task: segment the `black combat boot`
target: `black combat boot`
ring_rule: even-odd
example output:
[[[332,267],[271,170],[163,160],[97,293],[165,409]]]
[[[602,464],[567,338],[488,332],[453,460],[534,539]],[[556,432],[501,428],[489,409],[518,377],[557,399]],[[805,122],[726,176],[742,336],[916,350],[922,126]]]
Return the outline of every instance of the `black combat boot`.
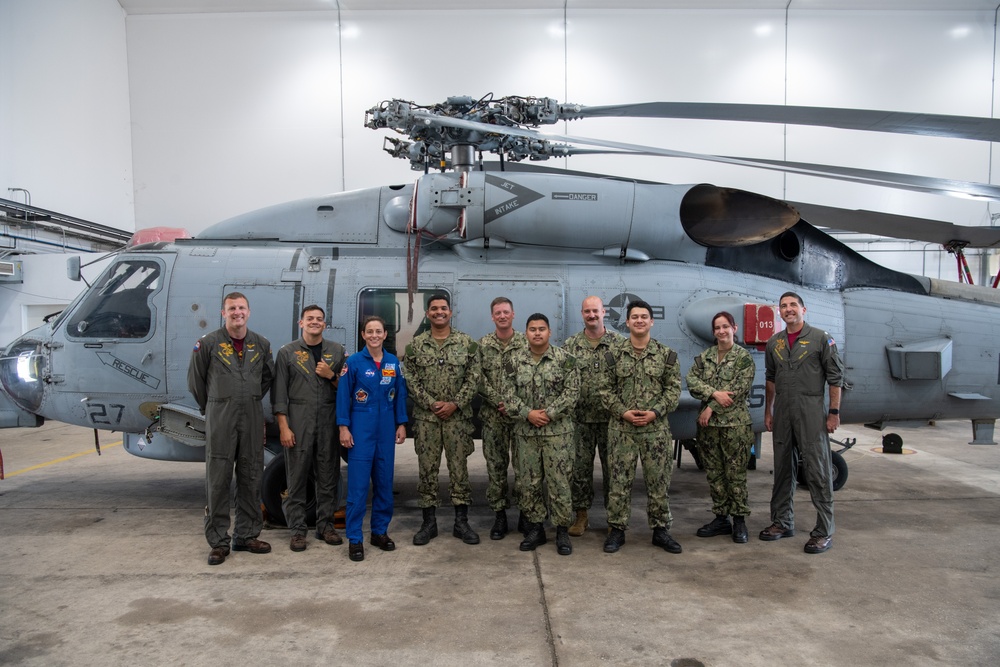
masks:
[[[559,555],[570,555],[572,552],[572,547],[568,532],[568,528],[563,526],[558,526],[557,529],[556,539],[557,551]]]
[[[531,528],[532,524],[528,522],[523,511],[520,511],[519,513],[517,529],[523,536]]]
[[[733,516],[733,523],[732,538],[735,543],[748,543],[748,531],[745,522],[745,517],[741,516]]]
[[[480,539],[477,533],[475,533],[469,524],[467,515],[468,505],[455,505],[455,522],[453,530],[453,536],[457,538],[462,539],[464,543],[472,545],[480,543]]]
[[[529,523],[527,525],[527,529],[524,540],[519,544],[519,550],[524,551],[532,551],[547,542],[543,524],[541,523]]]
[[[413,545],[424,545],[428,544],[430,540],[438,535],[438,530],[436,520],[436,507],[423,508],[423,522],[420,528],[413,538]]]
[[[505,510],[500,510],[496,512],[496,518],[490,533],[490,540],[502,540],[509,531],[506,512]]]
[[[611,526],[603,548],[606,553],[614,553],[618,551],[625,542],[625,531]]]
[[[710,537],[720,535],[729,535],[734,531],[727,515],[717,515],[714,520],[698,529],[696,533],[697,537]]]
[[[682,547],[669,533],[665,527],[658,527],[653,530],[652,544],[662,548],[670,553],[677,554],[682,553]]]

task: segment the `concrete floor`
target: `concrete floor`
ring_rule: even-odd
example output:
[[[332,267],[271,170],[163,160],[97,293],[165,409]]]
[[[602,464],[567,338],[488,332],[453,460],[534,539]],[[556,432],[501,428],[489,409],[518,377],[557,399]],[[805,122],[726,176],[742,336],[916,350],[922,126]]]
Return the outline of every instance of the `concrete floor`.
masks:
[[[232,554],[223,566],[209,567],[203,533],[203,465],[139,460],[122,451],[117,435],[102,432],[103,456],[94,455],[93,432],[60,424],[0,432],[7,479],[0,483],[0,665],[206,665],[232,661],[264,664],[451,665],[514,663],[525,665],[997,665],[1000,658],[1000,447],[968,445],[972,426],[960,421],[901,433],[910,455],[874,454],[881,434],[858,427],[838,431],[859,441],[847,454],[850,481],[836,496],[837,531],[832,550],[819,556],[802,553],[814,516],[806,491],[796,494],[800,512],[797,537],[765,544],[755,534],[768,524],[771,452],[767,439],[757,470],[750,472],[751,543],[737,546],[727,537],[698,539],[693,532],[711,517],[706,482],[687,454],[671,485],[674,534],[685,550],[674,556],[650,545],[641,482],[634,493],[632,527],[619,554],[603,554],[604,514],[599,498],[586,536],[575,538],[573,556],[558,557],[552,540],[533,554],[519,552],[515,535],[494,543],[487,538],[492,515],[484,505],[485,471],[479,450],[470,458],[476,502],[470,514],[484,542],[468,547],[445,531],[424,548],[410,542],[421,518],[415,503],[416,463],[410,441],[398,450],[396,514],[390,532],[399,547],[390,554],[368,547],[364,563],[349,562],[346,548],[314,543],[303,554],[288,551],[288,530],[274,528],[261,536],[276,547],[270,555]],[[450,528],[450,509],[439,510],[440,525]]]

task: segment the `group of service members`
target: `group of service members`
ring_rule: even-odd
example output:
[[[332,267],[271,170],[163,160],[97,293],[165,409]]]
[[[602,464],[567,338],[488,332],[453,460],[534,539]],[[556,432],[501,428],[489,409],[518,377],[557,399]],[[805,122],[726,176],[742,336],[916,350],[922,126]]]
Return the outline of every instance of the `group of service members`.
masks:
[[[269,392],[285,455],[288,495],[283,504],[292,552],[307,549],[306,498],[310,471],[315,471],[316,539],[336,546],[344,541],[334,528],[342,449],[347,449],[348,468],[345,521],[350,560],[364,560],[363,525],[369,491],[372,495],[369,543],[387,552],[396,549],[390,535],[395,447],[406,439],[407,395],[414,402],[412,430],[419,471],[418,502],[423,518],[412,544],[422,546],[438,535],[439,476],[442,454],[447,464],[454,537],[473,545],[481,541],[467,518],[472,496],[467,461],[473,450],[472,400],[481,396],[482,445],[488,477],[486,500],[495,515],[489,538],[500,541],[511,531],[506,511],[517,504],[521,551],[531,551],[546,543],[545,519],[555,527],[555,547],[560,555],[572,554],[571,536],[582,536],[589,526],[595,453],[601,462],[608,529],[603,551],[616,553],[626,541],[637,462],[642,464],[653,545],[677,554],[683,549],[669,532],[672,521],[668,497],[674,444],[667,417],[679,404],[682,371],[676,352],[652,337],[653,308],[641,299],[627,304],[627,337],[606,330],[604,305],[598,296],[585,298],[581,310],[584,327],[561,347],[550,344],[551,329],[545,313],[530,314],[523,333],[516,330],[513,303],[499,296],[489,305],[495,330],[478,341],[451,327],[451,301],[445,293],[430,295],[425,313],[429,328],[407,344],[402,361],[383,348],[387,325],[375,315],[361,323],[365,348],[345,359],[344,346],[324,339],[325,313],[319,306],[306,306],[300,315],[301,338],[282,347],[273,362],[268,340],[246,328],[251,309],[245,296],[235,291],[223,298],[223,327],[196,342],[188,374],[189,387],[206,419],[206,532],[210,566],[223,563],[231,550],[268,554],[271,546],[258,538],[264,521],[259,502],[264,436],[263,396]],[[767,542],[794,535],[795,452],[799,453],[818,520],[803,550],[818,554],[830,549],[834,529],[832,477],[828,437],[838,426],[843,366],[832,337],[805,324],[803,298],[789,291],[780,297],[779,313],[787,326],[766,344],[765,427],[773,432],[774,458],[771,522],[758,536]],[[708,479],[715,519],[697,530],[699,538],[730,534],[736,543],[748,542],[746,469],[754,438],[747,402],[756,368],[750,353],[735,343],[738,328],[731,313],[721,311],[711,319],[716,343],[695,358],[686,380],[690,394],[700,401],[697,441]],[[235,526],[230,539],[230,485],[236,472]],[[513,463],[513,489],[507,481]]]

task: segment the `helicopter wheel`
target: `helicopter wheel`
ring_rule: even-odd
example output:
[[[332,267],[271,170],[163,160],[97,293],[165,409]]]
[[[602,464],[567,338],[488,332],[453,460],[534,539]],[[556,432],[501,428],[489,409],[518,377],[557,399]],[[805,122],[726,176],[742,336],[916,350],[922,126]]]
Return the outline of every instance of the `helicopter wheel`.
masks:
[[[282,454],[272,459],[271,463],[265,467],[262,478],[261,489],[262,500],[269,522],[273,524],[287,525],[282,506],[283,499],[287,494],[287,484],[285,459]],[[316,518],[315,479],[311,473],[307,485],[306,516],[306,526],[315,526]]]
[[[832,484],[834,492],[840,490],[846,483],[848,476],[848,467],[846,462],[842,455],[838,452],[831,451],[832,477]],[[796,452],[793,456],[796,473],[796,479],[799,486],[806,487],[807,485],[804,468],[800,464],[800,458]]]

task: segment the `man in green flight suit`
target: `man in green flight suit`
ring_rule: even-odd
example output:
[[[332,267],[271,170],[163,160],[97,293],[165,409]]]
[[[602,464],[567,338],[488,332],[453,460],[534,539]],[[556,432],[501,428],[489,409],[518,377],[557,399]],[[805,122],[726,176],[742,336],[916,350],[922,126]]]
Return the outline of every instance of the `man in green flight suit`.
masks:
[[[834,525],[831,457],[828,438],[840,424],[839,412],[844,367],[833,338],[826,332],[809,326],[804,319],[806,308],[800,295],[787,291],[779,300],[779,312],[786,325],[785,331],[774,334],[768,341],[765,353],[765,427],[773,432],[774,474],[770,507],[772,524],[758,535],[761,540],[772,541],[794,535],[793,495],[796,482],[793,461],[794,450],[798,450],[813,504],[817,511],[817,522],[804,548],[807,554],[823,553],[831,547]],[[826,387],[829,387],[829,410],[824,408]]]
[[[250,310],[246,295],[233,291],[224,297],[222,314],[225,325],[196,342],[188,370],[188,387],[205,418],[206,430],[206,497],[205,536],[211,548],[208,565],[222,564],[230,552],[230,490],[235,466],[236,484],[236,508],[232,550],[263,554],[271,551],[270,545],[258,538],[263,525],[260,492],[263,467],[264,429],[265,422],[261,400],[271,386],[274,370],[269,340],[247,328]]]
[[[573,442],[573,408],[579,396],[580,382],[575,359],[563,349],[550,345],[549,319],[543,314],[536,313],[528,318],[526,325],[528,348],[514,351],[507,361],[506,407],[509,414],[516,417],[514,428],[519,468],[517,472],[521,493],[520,501],[528,526],[524,539],[519,546],[520,551],[532,551],[547,542],[543,522],[548,508],[556,528],[556,546],[560,556],[573,553],[567,529],[572,519],[571,477],[574,457]],[[542,488],[547,488],[547,503]]]
[[[671,553],[681,553],[681,545],[668,533],[672,520],[669,508],[668,490],[672,471],[673,449],[667,414],[677,408],[681,387],[680,368],[676,353],[650,336],[653,323],[651,306],[643,300],[634,300],[627,305],[627,325],[631,336],[615,342],[607,356],[608,362],[601,393],[605,407],[610,411],[608,453],[610,476],[608,522],[610,530],[604,545],[604,552],[616,553],[624,543],[630,515],[631,489],[634,481],[637,459],[641,459],[647,491],[647,517],[653,532],[652,543]]]
[[[449,473],[449,494],[456,511],[453,535],[467,544],[479,544],[479,537],[468,524],[468,507],[471,503],[471,486],[468,473],[467,457],[474,451],[471,401],[479,385],[478,344],[468,335],[452,329],[450,299],[446,294],[438,293],[429,297],[425,314],[430,325],[429,330],[417,336],[406,347],[403,362],[407,372],[407,389],[414,402],[414,443],[418,459],[419,475],[418,492],[424,521],[412,540],[415,545],[424,545],[437,536],[436,509],[438,502],[438,480],[442,451],[445,455]]]
[[[302,310],[299,323],[302,337],[281,347],[277,354],[271,400],[286,464],[287,497],[283,508],[287,525],[291,532],[290,549],[297,552],[305,550],[307,529],[306,518],[307,491],[310,473],[314,471],[316,510],[316,537],[332,545],[341,545],[342,539],[334,527],[334,514],[337,509],[341,451],[335,413],[338,380],[345,360],[344,347],[339,343],[324,339],[325,313],[319,305],[309,305]]]

